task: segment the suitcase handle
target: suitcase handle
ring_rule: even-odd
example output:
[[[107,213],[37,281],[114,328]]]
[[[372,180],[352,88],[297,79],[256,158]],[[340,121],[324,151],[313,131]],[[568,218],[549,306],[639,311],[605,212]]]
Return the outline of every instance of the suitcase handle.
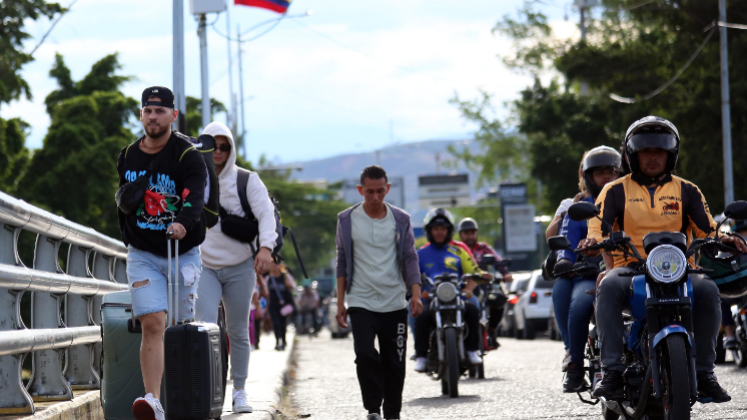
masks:
[[[173,230],[169,230],[165,233],[168,235],[167,244],[167,262],[168,266],[167,270],[168,296],[168,324],[175,326],[178,322],[178,313],[179,291],[178,283],[179,271],[179,239],[173,239],[175,246],[175,265],[174,270],[175,272],[172,278],[171,249],[171,245]]]

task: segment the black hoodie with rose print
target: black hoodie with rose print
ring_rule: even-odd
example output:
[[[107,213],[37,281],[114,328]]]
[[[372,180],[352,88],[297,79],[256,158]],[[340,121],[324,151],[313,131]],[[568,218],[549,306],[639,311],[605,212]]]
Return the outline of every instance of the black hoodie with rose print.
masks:
[[[139,148],[144,136],[123,149],[118,157],[117,168],[120,186],[134,180],[143,175],[148,176],[148,187],[143,202],[133,214],[125,214],[118,209],[120,227],[125,245],[131,245],[137,249],[165,257],[167,253],[167,227],[175,222],[183,225],[188,233],[180,242],[179,254],[182,254],[201,244],[205,240],[206,228],[203,212],[207,175],[207,171],[203,158],[200,153],[184,134],[172,130],[170,138],[162,150],[155,154],[147,154]],[[158,161],[154,172],[147,173],[153,159]]]

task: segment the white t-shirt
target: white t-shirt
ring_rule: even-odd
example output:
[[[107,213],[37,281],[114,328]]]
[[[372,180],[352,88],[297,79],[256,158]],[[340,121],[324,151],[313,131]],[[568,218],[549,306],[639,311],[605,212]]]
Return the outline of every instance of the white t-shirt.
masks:
[[[392,213],[388,208],[386,216],[382,219],[373,219],[368,216],[362,205],[354,209],[351,215],[353,251],[353,280],[348,297],[348,306],[362,308],[375,312],[386,313],[407,308],[406,295],[407,289],[397,263],[396,234],[396,223]]]

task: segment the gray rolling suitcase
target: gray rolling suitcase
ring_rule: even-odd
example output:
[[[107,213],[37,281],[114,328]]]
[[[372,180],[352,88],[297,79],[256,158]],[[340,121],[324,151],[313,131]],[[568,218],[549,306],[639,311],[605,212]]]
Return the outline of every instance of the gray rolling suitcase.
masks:
[[[134,420],[132,405],[136,398],[142,397],[145,393],[140,365],[139,354],[142,334],[136,329],[140,326],[133,323],[131,299],[129,291],[123,291],[108,294],[104,296],[101,308],[101,327],[103,340],[100,376],[101,380],[100,396],[105,420]]]

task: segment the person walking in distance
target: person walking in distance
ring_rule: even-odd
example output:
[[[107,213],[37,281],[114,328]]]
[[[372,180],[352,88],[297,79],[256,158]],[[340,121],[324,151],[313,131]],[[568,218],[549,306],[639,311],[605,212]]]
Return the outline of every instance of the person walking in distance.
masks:
[[[413,316],[419,316],[422,310],[420,272],[410,216],[404,211],[383,201],[391,186],[383,168],[374,165],[365,168],[360,175],[360,184],[357,188],[365,200],[345,210],[338,215],[336,240],[337,254],[336,270],[337,280],[337,323],[346,329],[348,313],[352,324],[358,378],[364,407],[369,412],[367,420],[381,420],[382,406],[384,419],[399,419],[405,378],[407,326],[408,316],[406,294],[411,291],[410,309]],[[378,336],[379,352],[373,343]],[[346,294],[349,309],[345,307]]]
[[[271,319],[276,341],[275,349],[278,351],[284,351],[287,345],[286,336],[288,317],[296,310],[295,305],[295,300],[293,293],[297,286],[293,277],[288,271],[286,267],[282,264],[273,263],[268,274],[264,280],[267,286],[269,295],[267,309]]]
[[[250,353],[249,322],[252,295],[256,285],[255,270],[261,273],[269,271],[272,261],[271,253],[277,238],[274,208],[266,188],[256,172],[250,172],[245,189],[246,197],[254,217],[258,221],[259,231],[258,237],[259,249],[256,253],[253,244],[241,242],[223,233],[220,222],[207,232],[205,241],[201,248],[203,269],[200,279],[196,307],[196,320],[216,324],[219,306],[222,300],[226,318],[226,328],[230,344],[231,376],[234,386],[232,404],[234,413],[252,413],[252,407],[247,403],[248,395],[244,388],[247,377]],[[216,147],[213,157],[220,186],[220,202],[221,212],[246,218],[238,193],[237,186],[238,174],[234,141],[230,129],[221,122],[212,122],[205,127],[202,133],[215,137]]]
[[[165,420],[164,411],[159,401],[164,363],[163,337],[166,325],[167,297],[167,274],[172,268],[178,277],[179,296],[187,297],[177,303],[178,320],[194,320],[194,305],[201,268],[199,245],[205,240],[206,225],[203,214],[207,176],[207,169],[200,153],[185,135],[171,130],[171,124],[176,121],[178,112],[174,107],[174,95],[167,87],[154,86],[143,91],[140,115],[145,135],[123,149],[118,157],[117,166],[120,188],[143,177],[147,177],[147,188],[137,209],[124,211],[118,199],[119,223],[124,243],[128,247],[127,264],[127,278],[132,301],[133,316],[139,320],[142,328],[142,341],[140,351],[140,361],[146,396],[134,400],[133,414],[137,420]],[[167,231],[173,232],[172,237],[181,241],[178,267],[167,267]]]

